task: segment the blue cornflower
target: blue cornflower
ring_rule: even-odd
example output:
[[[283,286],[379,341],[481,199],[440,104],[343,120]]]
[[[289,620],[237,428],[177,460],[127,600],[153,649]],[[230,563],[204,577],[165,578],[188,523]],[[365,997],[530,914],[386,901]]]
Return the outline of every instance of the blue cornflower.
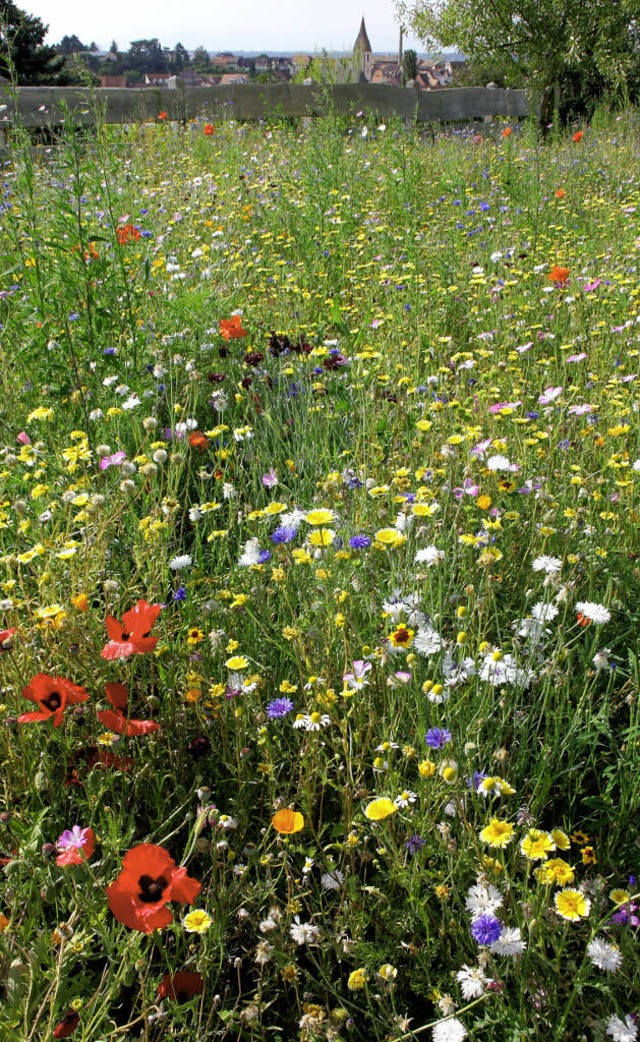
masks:
[[[297,528],[293,526],[286,526],[282,525],[275,529],[271,536],[272,542],[276,544],[285,544],[294,540],[297,535]]]
[[[260,550],[258,557],[258,563],[261,564],[268,562],[271,558],[271,552],[268,550]]]
[[[484,779],[487,778],[487,774],[483,772],[478,771],[474,771],[473,776],[467,779],[467,783],[469,788],[476,792],[478,791],[479,786]]]
[[[356,550],[365,549],[371,545],[371,539],[365,535],[355,535],[349,539],[349,544],[351,548]]]
[[[414,834],[407,839],[405,843],[405,848],[410,855],[415,855],[421,848],[425,846],[426,842],[421,836]]]
[[[478,944],[483,945],[489,945],[495,943],[500,937],[502,933],[502,923],[495,916],[488,914],[483,914],[476,919],[471,925],[471,934]]]
[[[266,712],[269,719],[281,719],[283,718],[294,709],[294,702],[290,699],[285,697],[275,699],[268,703],[266,707]]]
[[[426,744],[431,748],[436,749],[442,749],[447,743],[451,741],[452,736],[449,730],[435,727],[437,728],[430,728],[425,737]]]
[[[173,594],[172,598],[174,602],[179,602],[186,601],[187,597],[186,586],[180,585]]]

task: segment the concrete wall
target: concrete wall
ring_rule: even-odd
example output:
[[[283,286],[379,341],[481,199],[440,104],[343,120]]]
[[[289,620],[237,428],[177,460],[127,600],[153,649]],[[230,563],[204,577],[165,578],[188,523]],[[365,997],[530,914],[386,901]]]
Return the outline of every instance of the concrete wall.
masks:
[[[343,84],[330,87],[285,84],[243,84],[183,89],[152,88],[138,89],[106,88],[101,89],[29,87],[19,88],[14,94],[9,87],[0,86],[0,101],[7,106],[0,116],[0,130],[3,122],[10,124],[17,115],[23,125],[30,127],[55,125],[63,119],[65,105],[77,122],[89,125],[96,122],[96,110],[104,113],[105,121],[111,123],[157,120],[159,112],[165,112],[171,121],[201,117],[212,120],[293,117],[321,115],[332,109],[345,116],[365,109],[385,119],[395,115],[421,122],[438,121],[464,121],[493,116],[521,118],[529,112],[525,91],[471,87],[424,91],[370,84]]]

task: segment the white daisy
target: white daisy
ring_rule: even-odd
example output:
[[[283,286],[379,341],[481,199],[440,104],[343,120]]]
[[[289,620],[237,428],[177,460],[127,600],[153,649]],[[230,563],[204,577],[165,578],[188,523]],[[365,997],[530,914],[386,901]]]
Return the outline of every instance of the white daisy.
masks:
[[[558,608],[554,605],[543,602],[539,602],[532,607],[531,612],[532,618],[541,622],[547,622],[552,620],[558,616],[559,612]]]

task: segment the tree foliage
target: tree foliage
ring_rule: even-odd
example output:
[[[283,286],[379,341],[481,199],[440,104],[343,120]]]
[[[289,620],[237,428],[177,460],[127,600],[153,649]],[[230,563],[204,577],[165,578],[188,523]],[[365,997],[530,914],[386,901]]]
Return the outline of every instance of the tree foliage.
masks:
[[[0,0],[0,74],[11,78],[16,75],[19,85],[36,85],[43,82],[55,82],[57,74],[62,70],[63,59],[56,54],[55,48],[43,44],[47,28],[38,17],[30,15],[20,9],[10,0]]]
[[[411,49],[407,49],[404,53],[403,58],[403,79],[405,82],[409,80],[415,80],[418,70],[417,54],[415,50]]]
[[[396,0],[398,18],[431,48],[458,48],[474,63],[499,69],[507,81],[524,74],[530,86],[548,100],[553,90],[565,77],[589,66],[607,89],[624,92],[640,61],[640,0]]]

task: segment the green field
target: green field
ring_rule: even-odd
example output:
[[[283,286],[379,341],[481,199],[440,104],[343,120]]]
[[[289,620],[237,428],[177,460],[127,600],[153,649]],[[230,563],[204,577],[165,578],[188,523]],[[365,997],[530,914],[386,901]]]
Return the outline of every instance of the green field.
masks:
[[[2,772],[0,930],[0,1040],[102,1042],[432,1039],[436,1042],[635,1042],[640,1004],[639,788],[640,371],[640,124],[633,112],[541,145],[528,125],[425,135],[417,128],[359,117],[276,124],[155,124],[65,134],[37,152],[17,133],[2,176],[0,302],[0,699]]]

